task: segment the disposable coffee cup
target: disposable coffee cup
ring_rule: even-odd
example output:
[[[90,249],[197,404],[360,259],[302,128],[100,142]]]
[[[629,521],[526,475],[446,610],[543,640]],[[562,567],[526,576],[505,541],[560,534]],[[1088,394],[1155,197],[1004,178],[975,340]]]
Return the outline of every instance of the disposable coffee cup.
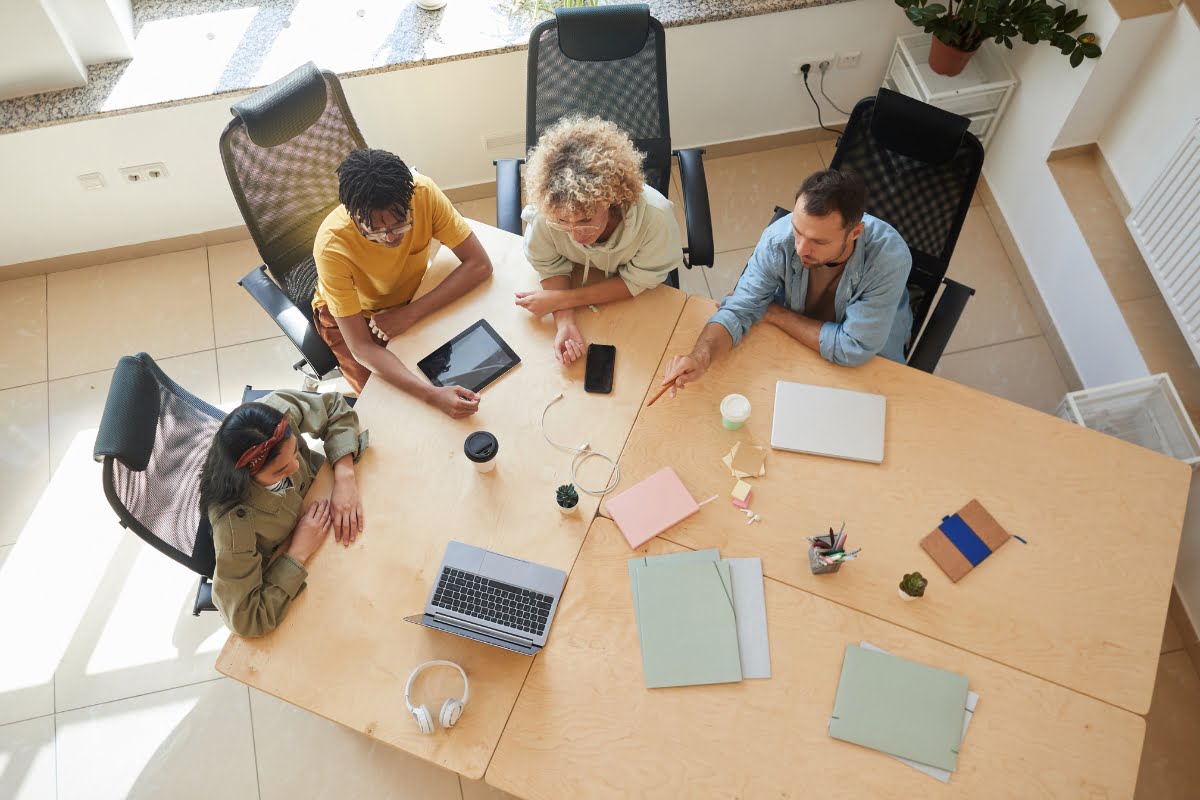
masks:
[[[729,430],[738,430],[750,415],[751,405],[747,398],[739,394],[729,394],[721,400],[720,408],[723,426]]]
[[[467,437],[464,444],[464,451],[466,456],[473,464],[477,472],[486,473],[493,470],[496,463],[495,459],[499,448],[497,439],[492,433],[485,431],[475,431]]]

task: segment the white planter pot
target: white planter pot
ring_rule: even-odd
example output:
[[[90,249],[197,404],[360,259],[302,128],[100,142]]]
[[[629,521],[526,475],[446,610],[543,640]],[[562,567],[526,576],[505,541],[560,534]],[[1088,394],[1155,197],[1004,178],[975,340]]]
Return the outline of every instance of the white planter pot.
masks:
[[[572,514],[577,512],[579,508],[579,504],[578,502],[573,506],[568,508],[560,505],[556,499],[555,503],[555,507],[564,516]]]
[[[906,602],[913,601],[920,599],[920,597],[908,595],[902,589],[898,588],[897,590],[900,598]]]

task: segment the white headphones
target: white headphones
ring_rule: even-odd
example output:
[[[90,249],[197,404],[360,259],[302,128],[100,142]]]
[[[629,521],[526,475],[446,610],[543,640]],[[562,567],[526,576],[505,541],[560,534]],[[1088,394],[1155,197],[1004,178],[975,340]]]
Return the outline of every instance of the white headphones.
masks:
[[[464,680],[464,691],[461,700],[449,697],[443,702],[438,717],[441,727],[448,729],[454,726],[461,716],[469,696],[469,682],[463,668],[453,662],[444,660],[435,660],[426,662],[418,666],[409,677],[404,690],[404,698],[408,710],[412,715],[422,734],[433,734],[436,727],[428,707],[423,704],[415,708],[410,702],[410,691],[415,680],[425,669],[436,666],[447,666],[456,669]]]

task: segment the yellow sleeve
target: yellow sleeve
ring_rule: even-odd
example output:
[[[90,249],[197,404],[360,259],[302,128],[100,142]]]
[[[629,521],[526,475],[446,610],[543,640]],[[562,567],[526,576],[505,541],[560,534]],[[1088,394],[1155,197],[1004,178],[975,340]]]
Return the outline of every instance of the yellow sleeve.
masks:
[[[325,301],[330,313],[335,317],[347,317],[362,313],[362,307],[355,283],[351,266],[345,255],[338,252],[328,243],[313,253],[317,270],[320,295]]]
[[[470,226],[440,189],[431,181],[426,181],[427,195],[429,206],[428,210],[432,220],[432,236],[451,249],[461,245],[472,233]]]

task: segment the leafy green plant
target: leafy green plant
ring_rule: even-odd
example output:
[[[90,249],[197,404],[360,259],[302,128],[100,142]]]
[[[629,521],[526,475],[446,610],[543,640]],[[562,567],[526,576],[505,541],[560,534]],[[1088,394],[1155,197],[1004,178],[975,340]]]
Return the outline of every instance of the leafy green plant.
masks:
[[[1012,50],[1014,37],[1034,45],[1045,40],[1069,57],[1072,67],[1077,67],[1086,58],[1097,58],[1102,54],[1093,34],[1071,35],[1086,22],[1087,16],[1075,10],[1069,10],[1057,0],[947,0],[946,4],[924,0],[894,0],[912,23],[951,47],[964,51],[976,51],[988,38]]]
[[[573,484],[565,484],[557,487],[556,492],[556,498],[558,505],[564,508],[574,508],[580,499],[576,489]]]
[[[928,582],[918,571],[913,573],[905,574],[899,585],[900,590],[912,597],[922,597]]]
[[[601,4],[601,0],[512,0],[508,12],[511,17],[520,14],[528,14],[532,22],[536,22],[539,16],[543,14],[552,16],[557,8],[595,7]]]

